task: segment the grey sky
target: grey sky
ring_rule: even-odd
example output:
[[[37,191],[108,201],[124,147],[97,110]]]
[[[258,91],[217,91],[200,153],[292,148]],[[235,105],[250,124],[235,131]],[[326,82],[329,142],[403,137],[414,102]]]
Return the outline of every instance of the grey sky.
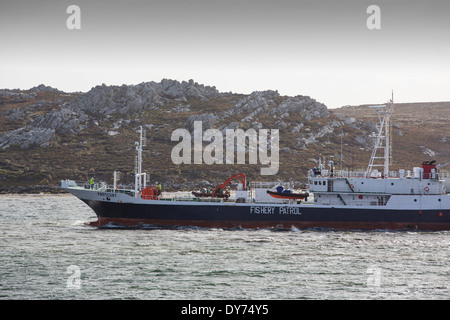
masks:
[[[393,88],[398,102],[429,101],[450,101],[450,18],[450,2],[445,0],[420,1],[416,0],[363,0],[329,1],[201,0],[164,0],[154,1],[132,0],[125,1],[107,0],[24,1],[18,0],[0,4],[0,33],[2,37],[0,55],[0,88],[29,88],[41,83],[67,91],[86,91],[98,84],[134,84],[147,81],[159,81],[163,78],[182,80],[193,79],[197,82],[215,86],[221,91],[248,93],[256,90],[277,89],[282,95],[308,95],[332,108],[348,104],[379,103],[386,102]],[[381,30],[370,30],[366,27],[367,7],[373,4],[381,6]],[[66,28],[67,6],[77,4],[81,10],[81,30],[70,30]]]

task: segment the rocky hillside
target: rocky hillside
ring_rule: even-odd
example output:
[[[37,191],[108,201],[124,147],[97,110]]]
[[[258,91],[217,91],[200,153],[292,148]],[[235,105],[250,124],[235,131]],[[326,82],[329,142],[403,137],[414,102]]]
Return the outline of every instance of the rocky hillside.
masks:
[[[375,129],[375,112],[365,107],[349,107],[330,110],[323,104],[307,96],[283,96],[272,90],[254,92],[248,95],[220,92],[214,87],[202,85],[191,80],[182,82],[164,79],[160,83],[148,82],[135,85],[110,86],[100,85],[85,93],[67,93],[42,85],[26,90],[0,90],[0,192],[20,191],[35,186],[57,186],[62,179],[86,180],[91,176],[111,183],[113,170],[121,170],[123,183],[132,183],[133,179],[135,150],[134,143],[138,139],[137,130],[141,125],[146,129],[147,141],[144,157],[144,169],[151,174],[151,182],[162,182],[166,189],[190,189],[199,184],[218,184],[234,173],[245,172],[251,181],[291,179],[304,182],[307,170],[315,165],[319,154],[328,159],[333,158],[338,168],[342,143],[344,169],[366,168],[373,142],[369,136]],[[223,132],[227,129],[280,129],[280,167],[277,176],[260,176],[261,164],[208,164],[174,165],[171,160],[171,151],[178,142],[170,141],[174,129],[183,128],[191,132],[195,120],[203,120],[203,130],[214,128]],[[435,159],[442,163],[449,161],[449,136],[448,125],[450,103],[436,104],[417,104],[399,105],[394,118],[394,159],[405,168],[415,166],[424,160]]]

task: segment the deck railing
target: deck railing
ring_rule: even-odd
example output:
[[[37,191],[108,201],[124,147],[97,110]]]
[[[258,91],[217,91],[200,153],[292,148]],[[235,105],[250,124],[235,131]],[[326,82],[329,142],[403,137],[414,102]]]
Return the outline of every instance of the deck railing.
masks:
[[[433,179],[438,180],[450,178],[450,172],[443,171],[436,173],[422,173],[418,175],[415,173],[410,171],[408,176],[408,172],[405,172],[401,175],[399,171],[389,171],[388,176],[384,177],[381,172],[376,172],[368,175],[366,171],[353,171],[337,170],[332,172],[329,170],[323,170],[314,172],[313,170],[308,170],[308,178],[321,177],[328,177],[351,178],[399,178],[403,175],[403,178],[410,178]]]

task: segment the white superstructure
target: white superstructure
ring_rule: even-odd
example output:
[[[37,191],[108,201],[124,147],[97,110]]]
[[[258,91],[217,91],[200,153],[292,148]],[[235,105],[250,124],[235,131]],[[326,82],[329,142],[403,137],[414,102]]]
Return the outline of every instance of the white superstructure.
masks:
[[[330,161],[330,169],[328,170],[319,162],[319,169],[309,170],[308,177],[309,191],[314,194],[314,204],[332,206],[355,206],[372,208],[374,207],[399,209],[408,208],[439,209],[450,206],[450,196],[446,196],[446,182],[447,174],[439,173],[435,161],[424,161],[421,167],[414,167],[411,171],[402,169],[397,172],[389,171],[389,167],[391,155],[390,130],[390,117],[394,110],[393,97],[387,106],[374,106],[380,119],[375,136],[376,140],[367,169],[363,172],[333,171],[333,161]]]

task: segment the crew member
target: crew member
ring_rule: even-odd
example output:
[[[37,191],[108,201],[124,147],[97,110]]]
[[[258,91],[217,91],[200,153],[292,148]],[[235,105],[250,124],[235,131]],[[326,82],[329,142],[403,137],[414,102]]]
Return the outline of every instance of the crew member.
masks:
[[[90,182],[90,188],[93,189],[94,189],[94,179],[95,178],[91,177]]]
[[[158,189],[157,187],[158,191],[158,195],[161,195],[162,187],[160,183],[158,185]]]

